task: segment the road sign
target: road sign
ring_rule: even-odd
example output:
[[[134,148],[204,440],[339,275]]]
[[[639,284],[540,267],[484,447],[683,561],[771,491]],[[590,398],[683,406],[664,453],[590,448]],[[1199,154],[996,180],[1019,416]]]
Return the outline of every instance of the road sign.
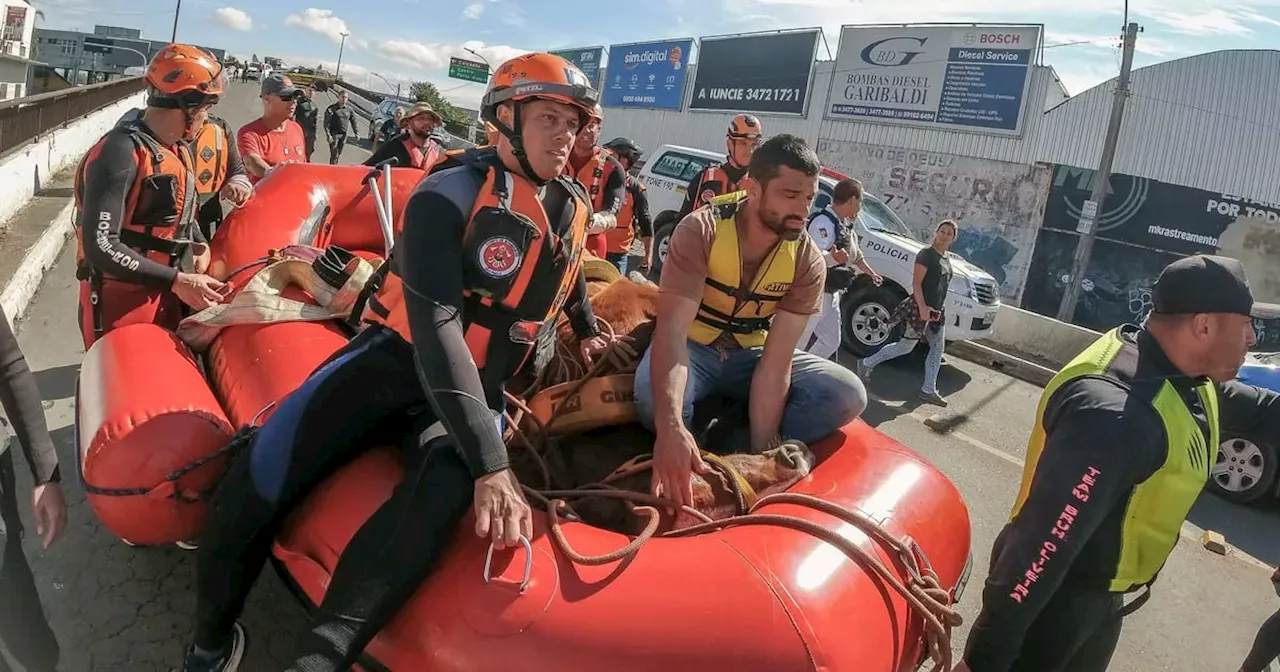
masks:
[[[106,39],[89,37],[85,36],[84,41],[83,52],[107,54],[112,52],[113,42]]]
[[[451,57],[448,73],[449,77],[482,84],[487,84],[489,76],[489,69],[487,65],[483,63],[467,60],[455,57]]]

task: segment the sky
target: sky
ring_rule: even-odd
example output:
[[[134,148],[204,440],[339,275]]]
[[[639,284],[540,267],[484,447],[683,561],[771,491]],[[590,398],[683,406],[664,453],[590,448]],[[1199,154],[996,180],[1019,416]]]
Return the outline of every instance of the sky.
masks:
[[[456,105],[475,108],[484,86],[447,78],[447,65],[451,55],[476,60],[471,48],[494,66],[506,58],[529,51],[821,26],[828,46],[819,48],[820,60],[836,55],[841,24],[940,22],[1040,23],[1045,25],[1045,63],[1054,67],[1072,96],[1115,76],[1120,66],[1119,37],[1123,26],[1124,0],[744,0],[652,0],[640,3],[619,1],[617,8],[586,16],[574,6],[604,7],[608,3],[567,0],[261,0],[259,5],[240,0],[186,0],[181,3],[177,38],[225,50],[240,58],[278,56],[290,65],[336,67],[341,46],[343,79],[374,90],[391,91],[396,83],[430,80]],[[1280,0],[1133,0],[1129,18],[1144,27],[1136,43],[1135,68],[1220,49],[1280,48]],[[175,0],[33,0],[45,17],[37,27],[92,31],[95,23],[140,28],[145,39],[167,39],[172,35]]]

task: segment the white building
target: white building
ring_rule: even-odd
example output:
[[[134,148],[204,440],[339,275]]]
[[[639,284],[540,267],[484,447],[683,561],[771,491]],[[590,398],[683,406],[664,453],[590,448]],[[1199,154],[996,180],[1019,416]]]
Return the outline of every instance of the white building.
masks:
[[[4,0],[4,18],[3,31],[0,35],[0,100],[4,100],[26,96],[31,82],[33,60],[32,39],[37,10],[24,0]]]

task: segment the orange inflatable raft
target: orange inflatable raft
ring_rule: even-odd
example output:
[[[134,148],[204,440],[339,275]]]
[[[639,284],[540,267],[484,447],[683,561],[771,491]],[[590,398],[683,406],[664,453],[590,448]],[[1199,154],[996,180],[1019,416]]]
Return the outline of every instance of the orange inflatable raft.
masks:
[[[463,524],[449,553],[396,619],[370,644],[363,667],[368,670],[674,671],[681,670],[895,672],[914,669],[926,658],[925,621],[885,579],[829,542],[791,527],[743,526],[682,538],[656,537],[621,561],[598,566],[575,565],[551,539],[545,516],[538,512],[530,545],[494,553]],[[148,324],[113,331],[91,348],[82,367],[77,425],[84,482],[92,488],[88,498],[103,525],[133,543],[162,543],[192,538],[204,520],[203,496],[227,465],[220,451],[238,427],[265,419],[272,408],[349,336],[337,323],[295,322],[225,328],[200,362],[172,335]],[[913,540],[952,599],[958,598],[969,573],[969,512],[953,483],[917,454],[858,420],[812,448],[819,461],[811,474],[789,489],[865,514],[892,538]],[[216,268],[223,274],[257,263],[268,251],[293,244],[338,245],[367,257],[381,256],[386,244],[363,167],[296,164],[279,168],[261,182],[250,204],[229,214],[213,245]],[[349,465],[321,485],[291,517],[273,547],[277,569],[306,602],[319,603],[344,546],[403,477],[397,454],[379,447]],[[858,546],[907,584],[913,564],[842,518],[789,502],[777,502],[755,513],[792,515]],[[572,547],[582,554],[606,553],[626,545],[627,537],[578,522],[564,522],[561,529]],[[393,168],[378,181],[400,206],[423,173]]]

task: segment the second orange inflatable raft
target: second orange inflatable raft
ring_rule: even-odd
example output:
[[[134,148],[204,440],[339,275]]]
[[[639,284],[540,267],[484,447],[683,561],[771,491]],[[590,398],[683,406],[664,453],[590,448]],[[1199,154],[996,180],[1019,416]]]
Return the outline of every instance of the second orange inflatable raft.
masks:
[[[686,538],[654,538],[624,560],[599,567],[571,563],[548,535],[545,516],[538,513],[530,546],[494,553],[463,524],[450,551],[400,615],[370,644],[366,669],[454,671],[516,669],[526,672],[680,670],[896,672],[915,668],[924,658],[923,620],[896,591],[829,542],[787,527],[737,527]],[[90,495],[90,503],[105,526],[134,543],[160,543],[189,537],[204,519],[199,497],[172,498],[170,490],[198,493],[226,467],[216,459],[174,486],[159,486],[181,461],[195,461],[215,452],[237,427],[267,418],[273,404],[291,391],[348,337],[336,323],[287,323],[226,328],[213,343],[201,367],[180,342],[150,324],[111,332],[89,351],[82,372],[78,419],[84,479],[98,486],[164,490],[138,496]],[[813,447],[819,465],[791,489],[866,514],[891,536],[915,540],[945,589],[957,598],[969,573],[970,520],[956,486],[920,456],[858,420]],[[215,261],[225,273],[253,263],[269,250],[301,242],[321,246],[336,243],[370,257],[382,254],[383,239],[361,167],[300,164],[281,167],[260,183],[249,205],[229,215],[214,244]],[[312,604],[321,600],[342,549],[403,477],[397,453],[373,446],[371,451],[327,480],[294,512],[273,547],[278,570]],[[908,569],[890,549],[834,516],[789,503],[766,505],[759,513],[781,513],[807,520],[852,542],[906,580]],[[627,544],[625,536],[570,521],[562,526],[570,545],[583,554],[606,553]],[[401,204],[422,173],[392,169],[393,202]],[[138,366],[159,367],[153,378],[130,375]],[[146,524],[158,524],[167,532],[141,537]]]

